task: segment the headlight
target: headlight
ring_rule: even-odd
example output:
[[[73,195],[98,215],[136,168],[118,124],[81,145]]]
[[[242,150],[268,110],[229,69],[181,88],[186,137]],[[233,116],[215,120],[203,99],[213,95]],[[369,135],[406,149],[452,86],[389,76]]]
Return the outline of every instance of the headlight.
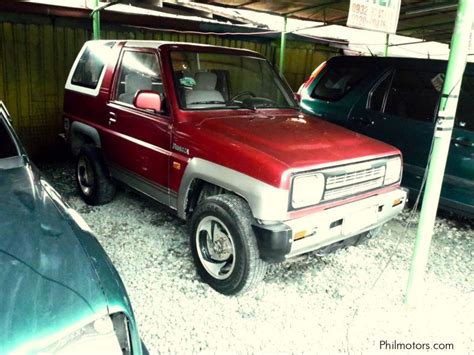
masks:
[[[318,173],[311,175],[307,175],[297,176],[293,179],[292,194],[292,208],[299,208],[307,206],[314,205],[320,202],[322,198],[324,190],[325,182],[324,174]]]
[[[120,313],[110,316],[105,316],[96,320],[77,330],[70,333],[46,348],[37,353],[43,355],[50,354],[65,354],[69,355],[76,354],[103,354],[122,355],[131,353],[130,339],[126,317]]]
[[[397,158],[392,158],[388,160],[386,164],[386,168],[385,179],[384,184],[387,185],[394,183],[400,180],[401,170],[401,158],[399,157],[395,157]]]

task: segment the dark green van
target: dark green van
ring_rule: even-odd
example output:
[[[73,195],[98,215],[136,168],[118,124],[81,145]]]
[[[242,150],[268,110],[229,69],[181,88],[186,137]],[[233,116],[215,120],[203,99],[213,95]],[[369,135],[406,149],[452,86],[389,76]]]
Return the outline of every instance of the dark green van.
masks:
[[[306,112],[391,144],[397,147],[402,151],[404,159],[404,175],[402,184],[415,192],[419,190],[429,155],[447,62],[438,60],[402,58],[354,57],[336,57],[319,67],[306,83],[300,88],[302,110]],[[465,71],[444,180],[440,204],[444,209],[472,217],[474,216],[474,64],[468,64]]]

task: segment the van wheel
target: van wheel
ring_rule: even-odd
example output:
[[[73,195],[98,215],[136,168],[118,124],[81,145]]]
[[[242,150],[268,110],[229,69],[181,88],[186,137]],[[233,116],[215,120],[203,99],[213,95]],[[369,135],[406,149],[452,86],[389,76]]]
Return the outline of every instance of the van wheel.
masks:
[[[252,229],[252,217],[247,203],[239,197],[227,193],[206,198],[195,210],[190,221],[191,246],[193,257],[199,274],[202,279],[218,292],[227,295],[240,294],[255,287],[265,276],[267,264],[260,258],[256,238]]]
[[[111,201],[115,194],[115,186],[109,176],[108,170],[99,150],[93,146],[85,145],[81,149],[77,158],[76,165],[76,181],[80,195],[87,204],[94,205],[100,205],[105,204]]]

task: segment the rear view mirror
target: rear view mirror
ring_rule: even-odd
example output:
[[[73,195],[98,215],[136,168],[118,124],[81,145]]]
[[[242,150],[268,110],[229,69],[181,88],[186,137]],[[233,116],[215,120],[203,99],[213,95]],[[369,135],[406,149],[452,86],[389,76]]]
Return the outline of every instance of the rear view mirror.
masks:
[[[134,106],[140,109],[151,110],[158,112],[162,111],[162,102],[160,94],[158,92],[149,90],[139,90],[136,95],[133,102]]]

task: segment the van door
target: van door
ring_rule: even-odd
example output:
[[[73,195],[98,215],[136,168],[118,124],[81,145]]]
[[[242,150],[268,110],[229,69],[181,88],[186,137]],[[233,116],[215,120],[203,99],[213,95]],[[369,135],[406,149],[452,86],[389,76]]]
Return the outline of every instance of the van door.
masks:
[[[152,90],[162,94],[163,90],[160,67],[157,55],[154,51],[146,51],[135,49],[125,49],[122,54],[119,69],[114,80],[114,86],[111,94],[111,98],[107,105],[107,127],[103,133],[103,139],[104,151],[110,167],[111,174],[117,179],[153,198],[168,205],[175,205],[176,196],[170,196],[169,183],[169,163],[171,139],[171,124],[170,117],[164,112],[154,112],[136,108],[133,104],[134,97],[139,90]]]
[[[350,117],[350,123],[355,130],[398,147],[403,152],[404,164],[403,185],[416,190],[420,188],[428,160],[435,127],[435,119],[438,109],[438,105],[444,79],[443,67],[438,71],[392,70],[384,75],[364,99],[359,102],[353,110]],[[474,75],[464,77],[462,86],[456,121],[446,168],[441,197],[443,206],[465,212],[469,210],[474,215],[474,121]]]
[[[443,193],[443,198],[447,199],[446,203],[450,204],[454,209],[462,211],[474,216],[474,75],[470,74],[466,74],[463,79],[456,117],[455,126],[453,132],[447,165]]]
[[[440,73],[429,71],[402,69],[397,69],[386,74],[373,89],[369,94],[368,99],[365,103],[366,109],[362,112],[354,111],[353,123],[362,126],[359,130],[368,135],[379,139],[395,146],[401,150],[404,158],[405,178],[404,183],[410,187],[416,187],[417,183],[423,176],[425,167],[427,163],[435,126],[435,117],[441,92],[442,80],[439,84]]]

